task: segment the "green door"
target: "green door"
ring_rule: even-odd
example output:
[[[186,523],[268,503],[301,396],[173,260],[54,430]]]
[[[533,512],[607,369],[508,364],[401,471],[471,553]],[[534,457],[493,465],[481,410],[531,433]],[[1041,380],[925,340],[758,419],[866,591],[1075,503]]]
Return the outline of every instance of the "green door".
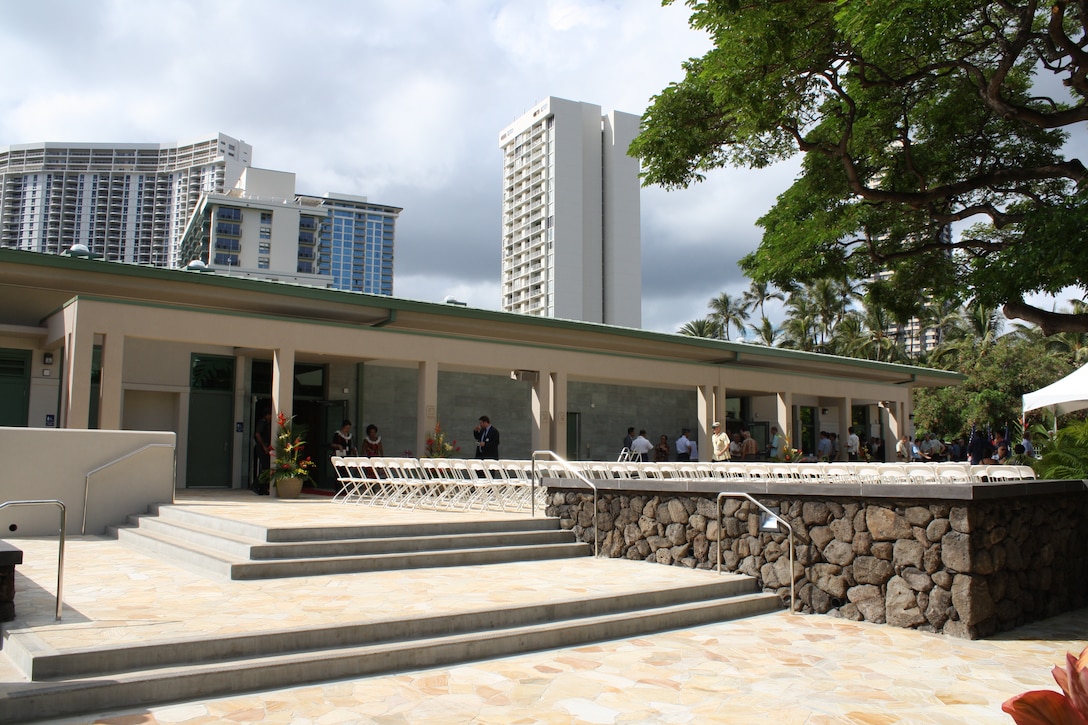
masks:
[[[31,352],[26,350],[0,349],[0,426],[24,427],[28,425],[31,359]]]
[[[192,361],[189,402],[186,487],[203,487],[230,488],[232,483],[232,443],[234,436],[233,412],[234,408],[233,381],[234,359],[229,357],[193,355]]]
[[[576,412],[567,412],[567,419],[566,460],[571,461],[581,460],[579,454],[580,440],[580,413]]]

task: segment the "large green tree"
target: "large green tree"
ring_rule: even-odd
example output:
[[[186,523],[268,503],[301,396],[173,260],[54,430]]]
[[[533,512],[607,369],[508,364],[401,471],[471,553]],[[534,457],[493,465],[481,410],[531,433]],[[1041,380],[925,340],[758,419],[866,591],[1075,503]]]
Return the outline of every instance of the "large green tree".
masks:
[[[1088,331],[1088,314],[1052,312],[1025,303],[1026,295],[1088,284],[1088,194],[1085,165],[1064,150],[1068,129],[1088,120],[1088,3],[1058,1],[1045,2],[958,0],[689,0],[692,26],[710,33],[715,48],[685,63],[686,77],[655,96],[631,151],[642,159],[644,183],[679,188],[701,179],[708,170],[732,164],[760,168],[799,152],[804,154],[801,175],[759,222],[765,231],[758,250],[741,263],[756,282],[770,282],[782,288],[823,277],[864,279],[879,271],[891,271],[869,294],[898,320],[906,319],[924,295],[960,300],[968,298],[1039,325],[1045,333]]]

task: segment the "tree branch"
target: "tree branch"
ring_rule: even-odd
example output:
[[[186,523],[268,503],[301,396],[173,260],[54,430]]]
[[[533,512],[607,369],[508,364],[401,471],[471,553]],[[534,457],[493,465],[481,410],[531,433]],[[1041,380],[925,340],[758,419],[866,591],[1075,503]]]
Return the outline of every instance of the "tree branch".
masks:
[[[1088,329],[1088,313],[1077,314],[1050,312],[1028,304],[1020,300],[1006,302],[1003,308],[1004,316],[1011,319],[1021,319],[1036,324],[1045,336],[1063,332],[1071,332],[1080,333]]]

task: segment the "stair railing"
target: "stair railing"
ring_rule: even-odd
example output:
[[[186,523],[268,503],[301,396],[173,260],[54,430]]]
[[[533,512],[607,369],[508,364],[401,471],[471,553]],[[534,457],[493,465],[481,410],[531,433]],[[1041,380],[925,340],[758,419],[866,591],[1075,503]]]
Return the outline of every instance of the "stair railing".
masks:
[[[59,531],[59,545],[58,554],[56,608],[55,617],[56,621],[60,621],[62,617],[62,598],[66,519],[66,508],[63,502],[59,500],[17,500],[0,503],[0,509],[10,506],[21,506],[54,505],[60,508]]]
[[[795,588],[794,561],[794,533],[791,525],[778,514],[768,508],[747,493],[743,492],[719,492],[716,501],[718,516],[718,526],[717,567],[718,573],[722,574],[722,541],[724,537],[723,510],[721,505],[723,498],[743,497],[755,505],[774,520],[787,528],[789,537],[790,589],[790,613],[795,613]]]
[[[83,514],[82,520],[81,531],[82,536],[86,534],[87,512],[89,496],[89,489],[91,476],[144,451],[153,448],[159,448],[164,447],[174,449],[175,459],[173,470],[174,479],[171,491],[171,495],[173,499],[173,492],[176,487],[176,448],[174,444],[162,443],[149,443],[137,449],[122,455],[88,472],[85,476],[85,484]]]
[[[579,467],[573,465],[553,451],[549,450],[539,450],[533,452],[531,457],[532,463],[532,500],[531,515],[535,517],[536,489],[540,478],[537,472],[537,463],[538,457],[547,457],[557,462],[575,478],[581,481],[593,491],[593,517],[594,539],[594,557],[598,556],[599,550],[599,533],[597,523],[597,509],[598,489],[596,485],[586,477]]]

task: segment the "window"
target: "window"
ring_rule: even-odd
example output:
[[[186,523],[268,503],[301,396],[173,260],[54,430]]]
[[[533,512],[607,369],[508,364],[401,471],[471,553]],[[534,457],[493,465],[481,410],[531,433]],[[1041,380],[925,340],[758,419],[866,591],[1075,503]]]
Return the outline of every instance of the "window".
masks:
[[[272,224],[272,212],[268,211],[264,211],[266,212],[261,212],[260,221],[261,224]]]
[[[266,227],[262,227],[259,232],[259,238],[265,240],[269,240],[271,237],[271,229]]]
[[[269,259],[265,257],[258,258],[258,269],[270,269],[270,263]]]
[[[270,242],[266,241],[261,241],[258,248],[259,254],[266,255],[270,254]]]
[[[232,391],[234,384],[234,358],[219,356],[207,356],[194,354],[191,358],[191,375],[190,384],[193,389]]]

